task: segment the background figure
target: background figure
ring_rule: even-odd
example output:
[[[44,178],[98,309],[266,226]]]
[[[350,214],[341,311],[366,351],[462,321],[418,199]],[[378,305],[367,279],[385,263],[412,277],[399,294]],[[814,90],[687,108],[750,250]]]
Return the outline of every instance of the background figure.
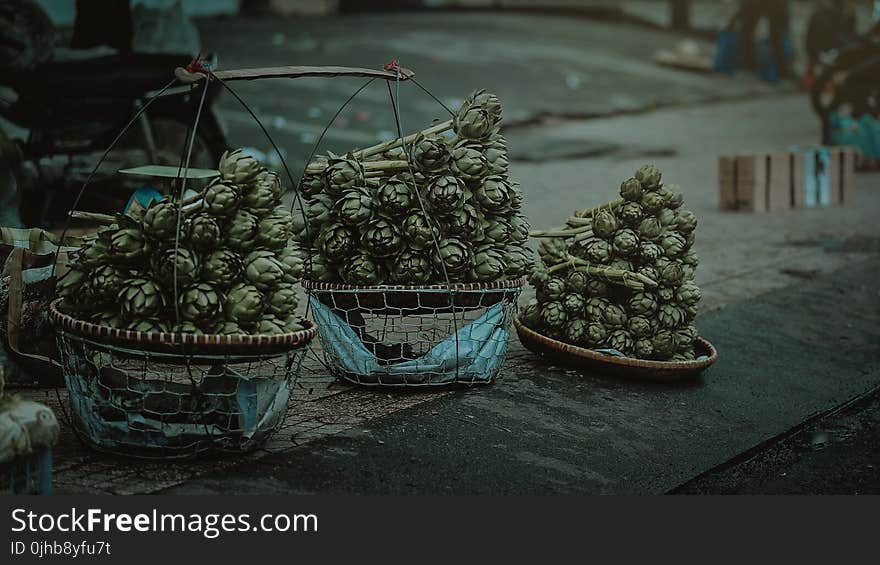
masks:
[[[783,78],[789,73],[785,53],[784,43],[789,25],[789,14],[787,0],[744,0],[735,18],[741,30],[743,65],[747,70],[753,71],[757,70],[757,63],[755,53],[755,33],[757,26],[761,19],[766,18],[769,24],[771,44],[778,77]]]

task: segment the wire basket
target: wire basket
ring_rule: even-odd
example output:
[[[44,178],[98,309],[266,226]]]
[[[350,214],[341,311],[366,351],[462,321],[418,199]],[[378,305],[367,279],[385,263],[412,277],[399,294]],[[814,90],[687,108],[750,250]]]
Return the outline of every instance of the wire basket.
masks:
[[[47,447],[6,463],[0,463],[0,494],[17,495],[48,495],[52,493],[52,449]]]
[[[307,345],[317,331],[309,322],[306,330],[274,336],[226,336],[152,333],[118,330],[76,320],[58,311],[53,303],[51,317],[58,329],[58,339],[73,426],[77,434],[99,450],[144,458],[188,458],[207,451],[236,453],[250,451],[263,445],[282,422],[286,412],[291,389],[300,372]]]
[[[343,284],[304,281],[329,370],[337,377],[359,385],[397,387],[489,384],[497,376],[506,352],[515,306],[523,284],[522,280],[495,283],[443,285],[418,287],[406,286],[357,287]]]

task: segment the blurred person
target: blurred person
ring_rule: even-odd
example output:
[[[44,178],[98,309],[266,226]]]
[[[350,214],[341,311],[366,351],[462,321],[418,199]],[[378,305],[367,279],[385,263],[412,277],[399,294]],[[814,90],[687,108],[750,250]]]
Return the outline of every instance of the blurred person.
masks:
[[[785,40],[789,26],[789,12],[787,0],[742,0],[740,7],[734,18],[734,26],[739,28],[742,40],[741,44],[743,65],[745,69],[752,71],[758,70],[755,49],[755,34],[757,26],[762,19],[767,19],[770,30],[770,39],[777,75],[781,79],[787,77],[789,70],[785,50]]]
[[[805,40],[805,48],[807,56],[807,67],[802,83],[803,87],[809,89],[813,83],[823,56],[832,51],[838,50],[854,42],[857,38],[857,26],[855,6],[856,2],[852,0],[819,0],[816,9],[809,19]]]

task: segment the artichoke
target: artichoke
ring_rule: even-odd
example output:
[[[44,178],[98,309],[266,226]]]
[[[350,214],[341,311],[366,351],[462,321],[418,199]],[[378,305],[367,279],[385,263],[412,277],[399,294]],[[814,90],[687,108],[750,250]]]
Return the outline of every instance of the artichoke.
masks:
[[[83,243],[79,250],[75,252],[74,258],[77,266],[83,269],[91,269],[103,265],[110,254],[110,244],[111,234],[117,230],[108,230],[98,236],[92,236],[85,238]]]
[[[583,317],[585,301],[582,295],[574,293],[569,293],[564,296],[562,302],[567,314],[572,318],[578,318]]]
[[[510,209],[515,212],[521,210],[524,201],[524,197],[521,189],[518,184],[512,182],[510,193]]]
[[[187,285],[198,278],[200,271],[199,257],[192,251],[184,247],[170,247],[154,255],[151,259],[152,272],[158,281],[170,290],[174,287],[175,279],[178,286]]]
[[[679,256],[684,252],[686,244],[685,239],[677,233],[672,232],[668,232],[660,239],[659,244],[663,249],[666,257],[671,258],[675,258]]]
[[[480,241],[484,239],[485,235],[483,230],[484,224],[484,218],[478,210],[467,202],[462,208],[442,218],[441,224],[446,233],[452,233],[457,234],[472,241]],[[517,232],[516,239],[521,238],[521,234]],[[513,235],[510,240],[514,241]]]
[[[113,310],[105,310],[94,313],[89,319],[90,322],[98,325],[116,328],[123,326],[123,321],[117,308]]]
[[[265,249],[274,250],[279,250],[285,248],[291,239],[293,227],[293,219],[290,213],[282,207],[278,207],[258,223],[257,244]]]
[[[683,204],[684,198],[682,193],[677,185],[670,185],[666,188],[668,189],[668,193],[665,198],[667,207],[674,210],[678,209]]]
[[[291,333],[298,332],[305,330],[305,326],[303,323],[303,319],[294,315],[292,315],[287,317],[282,320],[285,332]]]
[[[55,290],[57,296],[64,299],[63,301],[65,309],[71,312],[75,312],[80,304],[85,304],[85,296],[88,285],[89,277],[86,271],[71,266],[66,273],[57,279]]]
[[[689,282],[684,284],[676,290],[675,299],[680,305],[687,306],[696,306],[701,299],[701,289],[695,284]]]
[[[644,211],[638,202],[627,202],[622,205],[618,213],[621,221],[629,226],[638,226],[644,217]]]
[[[677,345],[675,335],[672,331],[664,330],[656,333],[652,340],[654,355],[657,359],[666,360],[670,358],[676,353]]]
[[[609,300],[599,297],[591,297],[585,302],[584,311],[587,318],[593,321],[601,323],[604,319],[604,314],[606,310],[610,305]]]
[[[254,251],[247,255],[243,260],[244,274],[244,279],[249,283],[262,292],[266,292],[278,287],[282,283],[284,276],[284,268],[272,252],[266,251]]]
[[[521,214],[515,214],[510,218],[509,223],[511,229],[510,234],[510,241],[515,243],[524,244],[528,239],[531,226],[526,217]]]
[[[512,229],[510,225],[504,217],[500,216],[486,215],[482,225],[482,229],[484,236],[484,240],[498,244],[503,244],[509,242]]]
[[[461,240],[453,238],[443,238],[438,243],[437,249],[434,250],[433,257],[435,268],[438,273],[445,273],[448,275],[457,275],[466,272],[473,264],[473,253],[470,246]]]
[[[489,115],[494,123],[499,123],[502,113],[502,105],[500,99],[494,94],[489,92],[484,89],[478,89],[469,95],[462,103],[461,109],[479,107]]]
[[[658,219],[654,216],[647,216],[639,223],[638,230],[638,235],[641,239],[650,241],[658,238],[662,232],[662,227]]]
[[[652,293],[638,292],[632,295],[628,302],[628,309],[631,314],[642,316],[649,318],[656,312],[658,305],[656,297]]]
[[[332,219],[334,215],[334,202],[332,198],[325,194],[320,194],[306,203],[306,216],[309,228],[313,231],[318,229],[322,225]],[[310,237],[315,237],[313,232]]]
[[[281,250],[276,257],[280,263],[284,271],[283,282],[290,284],[296,284],[301,280],[304,272],[304,253],[298,246],[289,246]]]
[[[682,284],[684,277],[684,273],[681,262],[675,261],[670,261],[664,258],[660,258],[655,265],[655,266],[661,278],[657,282],[667,286],[675,287]]]
[[[340,157],[331,154],[325,173],[326,183],[326,190],[330,195],[335,196],[341,195],[345,191],[358,187],[363,187],[365,184],[365,170],[362,162],[350,156]]]
[[[390,178],[389,180],[379,187],[376,196],[380,211],[390,216],[394,216],[407,213],[413,205],[415,200],[412,188],[413,180],[406,180],[410,177],[398,174]]]
[[[500,213],[510,209],[510,200],[511,186],[507,179],[498,175],[485,178],[478,188],[474,192],[474,196],[476,200],[484,210],[494,213]]]
[[[664,251],[662,247],[654,243],[646,241],[642,241],[639,247],[638,256],[639,258],[644,264],[649,265],[654,264],[660,257],[664,256]],[[650,277],[657,282],[658,277]]]
[[[216,248],[221,239],[221,229],[214,217],[207,214],[198,214],[187,220],[186,225],[187,239],[192,247],[200,251],[207,251]]]
[[[610,333],[607,340],[607,346],[621,353],[626,354],[632,352],[633,342],[631,335],[625,330],[619,329]]]
[[[646,212],[655,213],[664,208],[665,204],[663,197],[659,194],[655,192],[646,192],[640,201],[641,206]]]
[[[698,336],[698,333],[695,327],[691,326],[686,326],[677,329],[673,332],[677,347],[679,352],[690,349],[692,348]]]
[[[627,329],[633,338],[638,339],[649,337],[653,330],[651,323],[648,319],[643,316],[631,316],[627,322]]]
[[[445,140],[442,136],[436,135],[426,135],[419,134],[410,149],[410,159],[416,169],[427,174],[440,172],[446,168],[449,163],[451,156]]]
[[[277,172],[262,168],[261,169],[256,178],[256,183],[267,185],[277,199],[281,197],[284,191],[280,176]]]
[[[347,263],[345,268],[341,271],[344,281],[349,284],[365,286],[381,285],[386,281],[388,274],[383,264],[366,255],[357,254]]]
[[[534,261],[533,252],[528,248],[511,247],[506,250],[502,257],[505,265],[505,274],[512,279],[517,279],[527,274],[531,271]]]
[[[565,283],[561,278],[551,277],[538,287],[536,289],[536,296],[539,302],[544,303],[562,300],[566,293],[566,288]]]
[[[536,299],[531,299],[527,304],[519,309],[518,316],[521,321],[528,327],[534,330],[540,329],[542,322],[540,305]]]
[[[369,189],[362,187],[356,187],[354,188],[346,189],[336,203],[336,209],[341,222],[351,225],[358,225],[368,222],[372,216],[373,202],[373,197]]]
[[[199,325],[215,321],[220,316],[222,299],[213,285],[206,283],[198,283],[186,288],[179,298],[179,307],[178,311],[182,319],[193,322]]]
[[[112,234],[109,241],[109,248],[110,254],[116,258],[126,262],[135,261],[144,257],[150,250],[143,231],[137,227],[129,227],[120,229]]]
[[[506,269],[502,253],[488,246],[484,246],[475,251],[473,262],[473,267],[468,271],[468,280],[483,282],[488,281],[495,281],[501,279],[505,273]]]
[[[230,288],[225,297],[223,304],[223,311],[228,322],[234,322],[242,326],[253,324],[261,318],[264,310],[264,297],[255,286],[248,284],[240,283]]]
[[[403,242],[397,228],[390,222],[384,219],[377,219],[368,223],[362,237],[362,244],[364,248],[372,257],[379,258],[385,258],[396,254],[400,251]]]
[[[604,345],[608,337],[608,330],[601,323],[593,321],[587,325],[586,334],[586,339],[585,341],[588,346],[596,348]]]
[[[279,202],[274,191],[270,185],[266,183],[256,183],[243,193],[241,201],[241,205],[247,208],[253,213],[258,216],[263,217],[274,209]]]
[[[586,344],[588,343],[588,332],[589,322],[583,319],[578,318],[574,319],[570,319],[565,325],[564,328],[565,340],[569,343],[577,345]]]
[[[316,196],[325,192],[327,187],[326,179],[323,174],[317,173],[304,173],[299,185],[299,190],[302,195],[307,198],[311,198]]]
[[[276,335],[285,333],[285,323],[275,318],[271,318],[267,317],[260,320],[256,325],[256,330],[259,335]]]
[[[243,270],[240,256],[231,251],[223,249],[215,251],[205,257],[202,268],[201,275],[202,279],[218,287],[225,287],[231,285],[237,281],[241,275]]]
[[[611,253],[612,247],[608,242],[602,239],[593,239],[587,244],[585,249],[586,255],[590,262],[605,264],[611,261]]]
[[[568,320],[568,317],[565,309],[561,302],[557,301],[544,303],[541,309],[541,315],[543,323],[548,327],[559,330],[563,328]]]
[[[464,104],[453,119],[453,128],[455,132],[460,138],[479,141],[488,139],[492,134],[495,129],[496,122],[491,114],[483,107],[479,105],[472,105]]]
[[[578,271],[570,270],[565,280],[566,288],[569,292],[583,294],[587,294],[587,289],[590,279],[585,273]]]
[[[621,229],[616,232],[612,241],[612,247],[614,252],[619,255],[625,257],[630,257],[635,255],[639,248],[639,239],[637,234],[631,229]]]
[[[694,231],[697,226],[697,220],[696,216],[692,211],[684,209],[680,209],[675,213],[674,224],[675,228],[679,233],[688,234]]]
[[[653,343],[651,339],[647,338],[642,338],[640,339],[636,339],[633,343],[631,351],[634,356],[639,359],[649,359],[654,355]]]
[[[490,175],[494,175],[507,176],[509,169],[509,161],[506,146],[502,146],[498,144],[493,144],[484,148],[483,154],[487,162]]]
[[[316,244],[321,254],[328,259],[335,262],[340,261],[352,255],[358,246],[358,242],[354,231],[346,225],[336,222],[327,224],[322,227]]]
[[[235,322],[226,320],[219,323],[212,329],[212,333],[224,335],[243,335],[248,333]]]
[[[659,327],[663,329],[672,330],[681,326],[685,320],[684,312],[679,308],[671,304],[661,304],[657,314],[657,322]]]
[[[615,256],[607,265],[608,267],[614,269],[622,271],[633,271],[633,267],[631,262],[627,258],[620,256]]]
[[[172,325],[170,331],[176,334],[186,333],[193,334],[202,334],[204,333],[200,327],[193,322],[183,320],[176,324]]]
[[[538,262],[529,274],[527,281],[537,289],[538,289],[552,278],[546,267],[542,262]]]
[[[548,265],[555,265],[568,259],[568,247],[563,239],[549,238],[542,238],[538,247],[538,253],[544,263]]]
[[[646,189],[653,189],[660,186],[662,175],[659,169],[653,165],[644,165],[637,170],[634,176],[636,180],[638,180],[642,187]]]
[[[675,223],[676,213],[672,209],[664,207],[656,213],[657,218],[661,225],[665,228]]]
[[[144,214],[142,224],[144,232],[150,237],[159,240],[165,240],[175,236],[177,229],[179,214],[179,207],[174,203],[168,200],[163,200],[159,201],[153,201]]]
[[[100,302],[109,301],[115,301],[126,279],[130,278],[131,273],[128,271],[113,265],[108,264],[97,268],[92,274],[89,280],[89,289],[93,297]],[[56,288],[61,296],[61,286],[60,281]],[[65,292],[69,292],[66,288]]]
[[[488,172],[488,163],[478,146],[474,146],[470,144],[461,144],[455,146],[452,151],[452,163],[451,168],[457,177],[467,182],[476,182],[481,180]]]
[[[126,280],[119,295],[119,302],[123,316],[128,320],[134,320],[157,317],[165,307],[165,299],[160,286],[155,282],[146,278],[137,277]]]
[[[225,232],[226,236],[226,241],[229,247],[240,252],[246,252],[252,249],[255,244],[259,229],[259,219],[252,213],[244,209],[239,209],[227,224]]]
[[[401,253],[393,263],[390,275],[390,280],[397,284],[412,284],[416,285],[426,283],[430,280],[433,273],[430,256],[423,251],[406,250]]]
[[[610,238],[614,235],[618,228],[618,223],[617,218],[611,210],[602,209],[595,214],[592,221],[592,227],[593,233],[596,237],[604,239]]]
[[[281,286],[269,296],[266,305],[266,312],[270,313],[280,318],[285,318],[293,314],[298,305],[298,297],[294,285],[286,284]]]
[[[447,214],[452,213],[462,208],[467,197],[467,189],[463,181],[451,175],[439,176],[431,180],[427,187],[426,196],[429,205],[432,210],[440,214]]]
[[[609,303],[605,308],[602,314],[602,322],[605,327],[609,329],[621,329],[626,327],[627,321],[627,317],[626,312],[623,307],[613,303]]]
[[[319,282],[328,282],[335,281],[337,276],[337,272],[327,261],[324,257],[316,253],[311,253],[305,262],[304,275],[308,280]]]
[[[619,192],[621,197],[628,202],[638,203],[641,199],[644,193],[642,186],[638,179],[634,178],[630,178],[621,184]]]
[[[231,152],[227,151],[222,155],[218,168],[221,174],[221,178],[234,184],[245,184],[255,180],[261,169],[259,163],[251,156],[245,154],[241,148]]]
[[[433,221],[423,211],[414,211],[404,220],[403,225],[402,233],[409,247],[416,250],[421,250],[433,245],[435,238],[439,235]]]
[[[237,208],[241,198],[240,193],[233,187],[227,184],[221,183],[214,183],[207,187],[203,198],[204,210],[210,214],[219,217],[228,217],[234,214]]]
[[[665,286],[661,286],[656,289],[656,296],[660,302],[670,302],[674,300],[675,294],[675,288]]]
[[[636,272],[656,283],[660,278],[659,274],[655,268],[651,264],[647,264],[638,268]]]

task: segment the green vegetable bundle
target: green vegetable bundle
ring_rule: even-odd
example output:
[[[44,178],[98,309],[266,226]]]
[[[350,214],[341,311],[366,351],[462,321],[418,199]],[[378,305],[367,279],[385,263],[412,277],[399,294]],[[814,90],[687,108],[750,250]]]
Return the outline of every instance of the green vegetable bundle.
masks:
[[[683,208],[683,196],[676,186],[662,184],[661,171],[652,165],[645,165],[620,186],[620,199],[597,208],[575,212],[562,227],[530,234],[543,239],[539,247],[540,263],[529,276],[537,296],[520,311],[520,318],[529,328],[560,341],[592,349],[614,349],[629,357],[660,360],[693,360],[697,331],[692,325],[702,293],[693,281],[698,259],[692,248],[697,220],[692,212]]]
[[[226,334],[274,334],[301,330],[300,320],[294,313],[298,303],[294,285],[301,280],[304,264],[303,250],[293,241],[294,219],[281,204],[282,185],[279,176],[239,150],[224,155],[219,164],[220,177],[207,186],[198,196],[179,203],[165,199],[151,204],[146,210],[121,216],[87,240],[56,287],[64,310],[77,317],[108,326],[144,331]]]
[[[418,285],[450,282],[489,282],[523,277],[531,270],[533,252],[525,246],[530,226],[521,211],[523,197],[519,188],[508,179],[507,143],[499,132],[502,105],[495,95],[480,90],[467,97],[454,119],[406,137],[341,156],[330,154],[308,166],[300,190],[307,199],[307,223],[297,228],[296,239],[312,246],[306,276],[312,280],[367,285],[395,284]]]

